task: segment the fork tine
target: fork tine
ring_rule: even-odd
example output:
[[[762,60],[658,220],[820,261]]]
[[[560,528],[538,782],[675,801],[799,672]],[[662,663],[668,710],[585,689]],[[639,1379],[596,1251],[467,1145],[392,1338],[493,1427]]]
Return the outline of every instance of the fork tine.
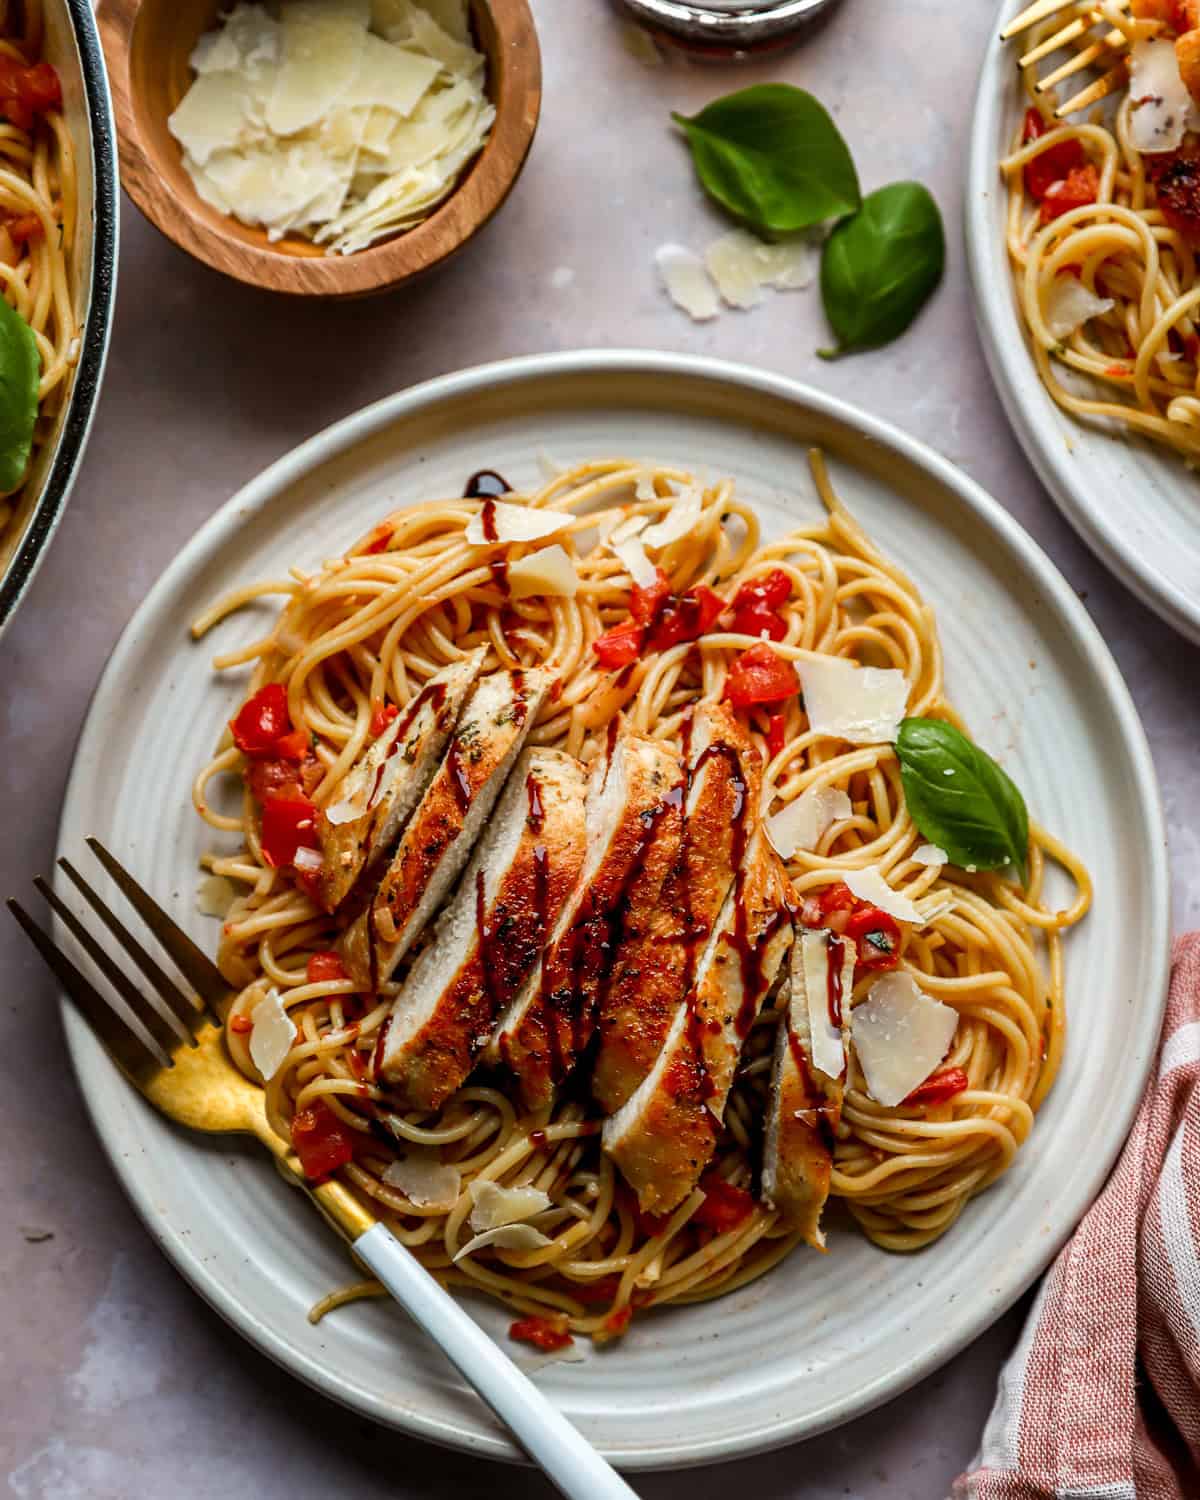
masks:
[[[1077,18],[1023,55],[1018,61],[1019,68],[1025,68],[1058,50],[1077,38],[1084,35],[1090,28],[1090,22],[1085,18]]]
[[[215,965],[165,912],[97,839],[90,837],[85,841],[198,995],[205,1001],[216,1019],[220,1020],[220,1006],[230,995],[230,988]]]
[[[1001,39],[1006,41],[1056,12],[1067,8],[1071,0],[1036,0],[1018,14],[1001,32]]]
[[[104,976],[164,1050],[169,1054],[179,1042],[192,1043],[193,1039],[181,1018],[173,1013],[165,1015],[144,996],[99,944],[80,920],[41,877],[35,877],[34,885]],[[188,1004],[180,994],[180,1003]],[[121,940],[119,930],[115,935]]]
[[[67,956],[61,952],[16,900],[8,899],[8,907],[47,965],[91,1027],[99,1042],[130,1081],[139,1088],[170,1061],[140,1024],[135,1031],[121,1018]]]
[[[1123,60],[1082,91],[1056,108],[1055,117],[1062,119],[1073,113],[1089,107],[1124,85],[1128,74]]]
[[[181,1040],[187,1040],[205,1017],[202,1007],[183,992],[146,951],[68,859],[60,858],[58,864],[137,966],[167,1007],[168,1018]]]
[[[1038,93],[1043,94],[1053,89],[1056,84],[1086,69],[1107,52],[1116,52],[1124,42],[1121,32],[1114,32],[1109,35],[1118,39],[1115,44],[1107,38],[1082,49],[1059,67],[1038,80],[1035,86]]]

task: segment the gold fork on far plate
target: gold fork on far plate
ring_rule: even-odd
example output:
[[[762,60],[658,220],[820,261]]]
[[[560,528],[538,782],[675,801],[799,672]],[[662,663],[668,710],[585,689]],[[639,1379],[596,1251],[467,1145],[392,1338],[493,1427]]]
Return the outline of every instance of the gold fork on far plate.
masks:
[[[1001,38],[1007,41],[1060,12],[1064,24],[1048,36],[1042,38],[1019,59],[1019,67],[1030,66],[1064,49],[1071,49],[1068,58],[1039,78],[1035,91],[1046,95],[1064,81],[1089,69],[1101,70],[1097,78],[1055,108],[1056,117],[1063,118],[1089,107],[1127,83],[1129,35],[1118,22],[1143,27],[1129,18],[1129,0],[1106,0],[1102,3],[1083,3],[1079,0],[1035,0],[1002,29]],[[1155,28],[1145,25],[1147,35]]]
[[[576,1500],[631,1500],[634,1492],[525,1375],[389,1231],[339,1182],[308,1183],[290,1146],[268,1125],[262,1089],[239,1072],[226,1051],[221,1021],[231,990],[213,963],[97,839],[87,839],[90,848],[195,993],[187,995],[133,935],[70,861],[60,858],[59,865],[161,1002],[153,1003],[57,893],[40,877],[33,883],[128,1010],[123,1017],[59,945],[11,898],[9,908],[120,1071],[157,1110],[183,1127],[204,1132],[254,1135],[272,1154],[417,1324],[433,1339],[562,1492]]]

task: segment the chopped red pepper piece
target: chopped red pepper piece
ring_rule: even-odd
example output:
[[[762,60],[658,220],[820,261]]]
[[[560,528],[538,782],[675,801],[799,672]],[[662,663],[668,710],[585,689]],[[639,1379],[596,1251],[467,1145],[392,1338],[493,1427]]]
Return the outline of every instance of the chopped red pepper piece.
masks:
[[[969,1080],[964,1070],[957,1067],[938,1070],[919,1085],[901,1102],[906,1107],[921,1105],[931,1106],[941,1104],[969,1088]]]
[[[593,649],[601,666],[608,670],[615,670],[629,665],[638,659],[643,648],[645,636],[645,626],[631,619],[607,631],[594,641]]]
[[[24,245],[44,238],[45,234],[44,223],[38,214],[28,214],[9,220],[4,226],[15,245]]]
[[[724,601],[707,585],[699,585],[682,596],[671,596],[662,607],[651,629],[649,644],[652,649],[665,650],[677,644],[698,639],[710,629],[725,608]]]
[[[311,984],[343,980],[348,977],[342,959],[338,953],[330,950],[315,953],[308,959],[306,969],[306,983]]]
[[[753,1212],[754,1201],[750,1193],[729,1183],[716,1172],[709,1172],[702,1177],[699,1185],[706,1195],[704,1201],[693,1215],[690,1222],[694,1225],[708,1228],[719,1234],[734,1229]]]
[[[7,54],[0,54],[0,110],[16,128],[28,131],[32,127],[34,115],[62,105],[62,95],[59,77],[52,65],[43,61],[28,67],[17,58]]]
[[[616,1297],[620,1284],[620,1277],[614,1274],[610,1274],[591,1282],[581,1283],[571,1282],[569,1295],[586,1306],[610,1303]]]
[[[565,1315],[546,1317],[530,1316],[514,1321],[509,1328],[509,1338],[527,1343],[545,1352],[554,1352],[573,1345],[573,1341]]]
[[[638,623],[645,625],[653,624],[665,604],[671,595],[671,586],[669,578],[661,568],[656,568],[655,583],[644,587],[635,584],[632,588],[630,598],[630,617]]]
[[[292,732],[285,688],[279,683],[270,683],[261,689],[246,702],[230,724],[235,744],[245,754],[251,756],[267,756],[277,754],[279,742]]]
[[[317,847],[317,825],[318,809],[310,799],[302,795],[278,793],[268,795],[263,803],[262,814],[261,843],[264,857],[270,866],[280,868],[293,865],[298,849]]]
[[[845,927],[845,935],[856,943],[858,968],[866,972],[896,968],[900,958],[901,932],[898,923],[891,915],[872,905],[859,905],[851,915]]]
[[[352,1133],[327,1105],[319,1101],[313,1105],[297,1113],[291,1121],[292,1144],[299,1158],[305,1176],[314,1180],[324,1178],[353,1159]]]
[[[1047,190],[1042,200],[1040,221],[1044,224],[1071,210],[1096,202],[1099,191],[1099,175],[1095,166],[1091,163],[1071,170],[1064,180],[1054,182]]]
[[[230,1030],[237,1034],[249,1034],[253,1029],[253,1023],[249,1015],[243,1014],[237,1014],[230,1019],[229,1026]]]
[[[773,760],[783,749],[785,745],[785,716],[781,713],[769,715],[766,739],[769,757]]]
[[[395,529],[391,523],[382,523],[371,533],[371,539],[364,549],[364,553],[372,555],[382,553],[388,549]]]
[[[628,1304],[615,1310],[605,1318],[602,1327],[604,1337],[617,1337],[625,1333],[632,1319],[633,1311],[632,1305]]]
[[[311,746],[310,736],[302,730],[296,730],[278,739],[275,748],[275,753],[284,760],[298,764],[308,756]]]
[[[1049,147],[1032,158],[1025,166],[1024,177],[1026,188],[1035,201],[1042,202],[1051,188],[1067,179],[1072,171],[1085,165],[1086,157],[1081,144],[1077,139],[1069,139]],[[1031,108],[1026,112],[1023,139],[1024,144],[1041,137],[1050,129],[1037,109]]]
[[[372,715],[369,728],[370,735],[374,738],[380,737],[391,723],[399,716],[399,708],[393,704],[386,704],[376,699],[372,706]]]
[[[733,617],[731,627],[734,632],[778,640],[786,636],[786,623],[777,611],[790,598],[791,580],[782,569],[774,569],[769,573],[740,586],[732,602]]]
[[[793,665],[781,658],[765,642],[752,647],[737,657],[732,664],[726,682],[725,697],[736,708],[744,708],[759,704],[780,703],[792,697],[799,691],[799,683]]]

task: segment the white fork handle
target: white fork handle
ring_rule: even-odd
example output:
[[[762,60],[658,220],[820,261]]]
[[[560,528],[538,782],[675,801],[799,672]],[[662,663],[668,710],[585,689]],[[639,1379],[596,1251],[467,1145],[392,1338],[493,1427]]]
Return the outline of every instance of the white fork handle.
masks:
[[[354,1241],[353,1249],[421,1329],[437,1344],[563,1494],[574,1500],[637,1500],[636,1494],[549,1400],[389,1231],[381,1222]]]

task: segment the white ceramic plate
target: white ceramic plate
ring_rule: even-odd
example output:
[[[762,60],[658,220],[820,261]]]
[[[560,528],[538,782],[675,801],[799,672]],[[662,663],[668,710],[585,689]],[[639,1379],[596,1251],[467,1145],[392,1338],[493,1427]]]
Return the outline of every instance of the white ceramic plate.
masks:
[[[884,1401],[940,1365],[998,1317],[1043,1268],[1097,1192],[1126,1134],[1153,1050],[1164,996],[1169,939],[1165,840],[1151,760],[1130,700],[1104,643],[1056,568],[993,500],[933,452],[855,410],[781,378],[709,360],[604,351],[518,360],[453,375],[384,401],[317,436],[254,480],[207,524],[172,564],[127,628],[100,683],[84,730],[63,813],[62,852],[78,859],[85,834],[97,833],[208,947],[216,927],[196,911],[197,859],[215,840],[191,812],[188,785],[231,711],[239,685],[210,672],[211,655],[263,633],[267,607],[231,619],[199,646],[189,642],[188,623],[223,589],[333,556],[394,505],[458,491],[474,469],[496,467],[517,486],[538,482],[541,452],[566,460],[611,454],[650,456],[733,477],[773,532],[820,515],[804,457],[810,443],[826,448],[840,492],[891,556],[912,573],[939,613],[951,692],[981,741],[1002,758],[1039,818],[1082,853],[1096,875],[1096,910],[1068,943],[1069,1012],[1080,1033],[1038,1126],[1014,1169],[934,1247],[911,1259],[881,1253],[850,1229],[832,1233],[829,1256],[801,1251],[768,1277],[727,1299],[637,1320],[627,1339],[582,1363],[549,1365],[537,1376],[586,1435],[618,1463],[641,1468],[709,1462],[814,1434]],[[150,1231],[194,1287],[253,1343],[305,1381],[377,1421],[498,1458],[514,1452],[489,1415],[390,1303],[361,1303],[312,1328],[305,1317],[314,1300],[351,1277],[342,1247],[254,1149],[184,1136],[154,1114],[116,1075],[83,1025],[67,1010],[70,1050],[100,1137]],[[500,1338],[508,1319],[479,1302],[472,1310]]]
[[[1099,422],[1084,423],[1058,408],[1040,382],[1021,323],[1005,246],[1005,191],[997,162],[1007,152],[1025,105],[1016,65],[1018,46],[999,42],[1001,25],[1024,6],[1025,0],[1003,0],[982,68],[970,145],[966,210],[967,247],[976,318],[990,370],[1014,432],[1043,483],[1073,527],[1102,560],[1144,603],[1192,640],[1200,641],[1200,477],[1177,455]]]

